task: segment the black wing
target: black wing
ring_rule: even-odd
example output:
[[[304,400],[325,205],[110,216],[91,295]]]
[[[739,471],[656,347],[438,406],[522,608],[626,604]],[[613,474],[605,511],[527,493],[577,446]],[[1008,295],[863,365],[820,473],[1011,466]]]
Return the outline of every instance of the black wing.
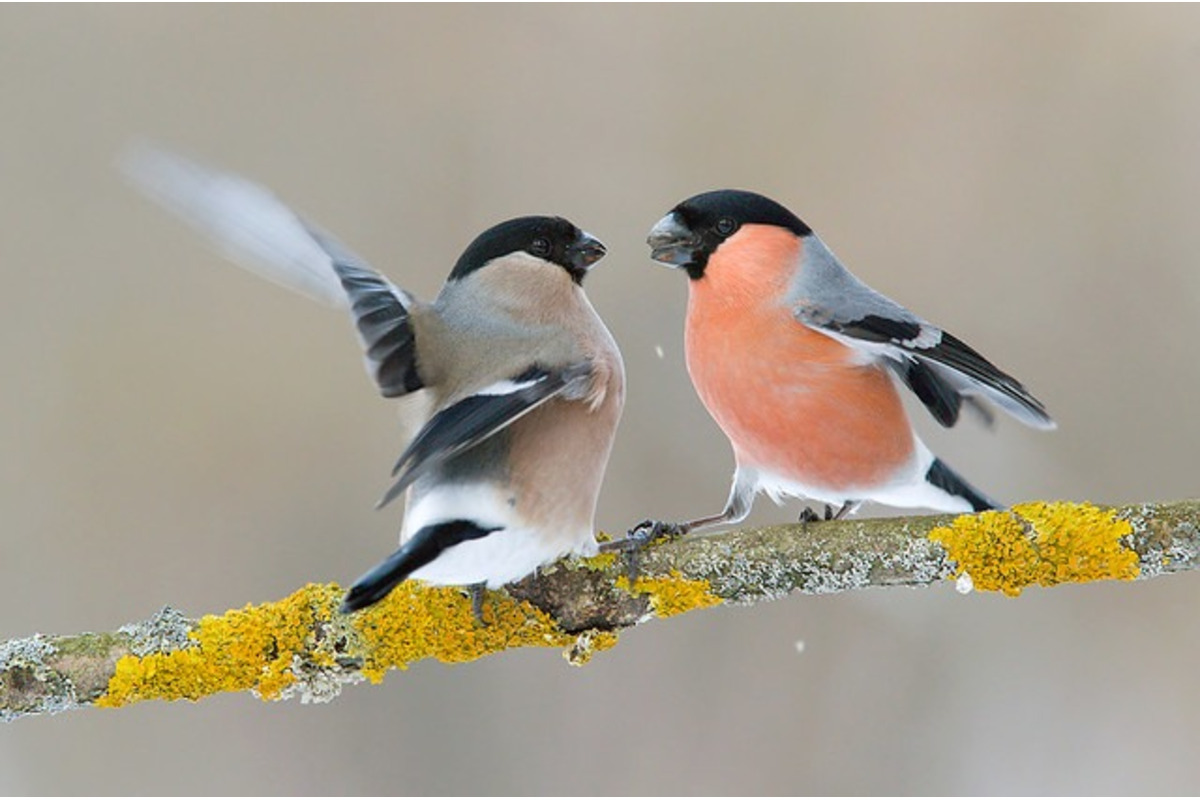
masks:
[[[121,160],[126,175],[147,195],[204,235],[227,257],[260,276],[322,302],[342,307],[348,301],[365,348],[368,370],[386,397],[398,396],[422,387],[416,364],[415,345],[409,310],[415,300],[388,282],[336,240],[305,221],[267,189],[237,175],[215,169],[148,143],[131,146]]]
[[[987,419],[989,415],[978,403],[975,396],[983,394],[1022,422],[1038,428],[1054,428],[1054,423],[1042,403],[1017,380],[997,367],[960,339],[917,318],[896,318],[873,314],[869,314],[854,320],[842,321],[826,318],[818,323],[819,314],[801,320],[812,327],[869,345],[887,357],[889,365],[924,404],[939,423],[947,427],[955,424],[964,401],[973,404]]]
[[[398,288],[329,236],[311,226],[306,226],[310,235],[327,254],[350,303],[350,308],[363,346],[367,369],[376,382],[383,397],[397,397],[424,387],[417,366],[416,343],[409,310],[414,298]]]
[[[547,401],[566,392],[575,395],[590,376],[591,370],[587,364],[576,364],[564,368],[552,369],[534,366],[514,378],[499,381],[437,412],[418,433],[399,458],[393,470],[397,479],[376,506],[383,507],[401,493],[426,470],[488,438]]]
[[[801,323],[836,338],[844,344],[884,360],[913,391],[942,425],[954,425],[964,402],[989,417],[977,397],[985,397],[1025,424],[1044,429],[1056,427],[1042,404],[1017,381],[960,340],[925,321],[854,277],[815,235],[805,238],[804,260],[793,289],[794,317]]]

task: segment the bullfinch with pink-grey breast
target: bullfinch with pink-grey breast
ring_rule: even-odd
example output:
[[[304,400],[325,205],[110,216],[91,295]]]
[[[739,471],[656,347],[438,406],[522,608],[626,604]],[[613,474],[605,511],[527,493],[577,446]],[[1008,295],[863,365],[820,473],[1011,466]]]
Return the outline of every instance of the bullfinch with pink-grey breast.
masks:
[[[379,506],[404,493],[407,502],[398,550],[356,582],[344,599],[343,611],[353,611],[375,604],[406,578],[471,587],[478,616],[482,586],[498,587],[566,554],[595,554],[594,515],[599,491],[624,403],[624,369],[618,346],[583,292],[582,280],[606,251],[602,243],[562,217],[532,216],[505,221],[480,234],[461,254],[435,301],[426,304],[391,283],[327,234],[291,211],[268,191],[233,174],[219,172],[150,145],[133,147],[124,161],[125,171],[143,191],[205,234],[230,258],[266,278],[350,312],[365,352],[366,367],[384,398],[426,392],[417,431],[395,464],[394,481]]]
[[[731,493],[722,513],[675,525],[658,525],[660,532],[679,534],[709,524],[738,522],[748,516],[755,494],[765,492],[777,501],[786,494],[826,504],[825,518],[842,516],[868,500],[888,505],[965,512],[997,508],[997,503],[969,484],[928,449],[916,435],[901,402],[898,386],[908,386],[942,426],[954,426],[965,403],[990,421],[983,397],[1028,426],[1041,429],[1056,427],[1043,405],[1018,382],[962,341],[866,286],[846,269],[806,224],[779,203],[749,191],[723,190],[699,194],[679,204],[653,227],[647,239],[653,260],[683,270],[689,279],[685,340],[687,370],[704,405],[732,444],[737,464]]]

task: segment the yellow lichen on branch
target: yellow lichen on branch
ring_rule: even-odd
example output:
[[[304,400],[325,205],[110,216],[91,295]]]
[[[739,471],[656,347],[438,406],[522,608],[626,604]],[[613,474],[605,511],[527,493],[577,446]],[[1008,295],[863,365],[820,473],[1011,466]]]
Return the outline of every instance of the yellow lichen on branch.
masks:
[[[999,591],[1014,597],[1030,585],[1052,586],[1063,583],[1082,583],[1105,579],[1134,580],[1139,576],[1139,555],[1130,547],[1131,525],[1127,520],[1117,518],[1112,510],[1103,510],[1089,504],[1039,502],[1018,505],[1007,511],[993,511],[957,517],[949,527],[940,527],[930,532],[929,538],[943,545],[957,566],[957,575],[968,575],[975,590]]]
[[[649,598],[650,608],[657,617],[665,618],[723,603],[724,599],[713,593],[710,583],[704,580],[690,580],[683,577],[677,570],[673,570],[667,578],[638,577],[631,587],[627,576],[618,577],[616,584],[618,588],[630,590],[633,594],[646,594]]]
[[[387,672],[426,658],[456,664],[517,647],[558,647],[571,664],[581,664],[617,642],[617,631],[656,617],[668,617],[724,603],[751,604],[798,592],[821,594],[872,587],[925,585],[958,578],[961,586],[1018,595],[1026,586],[1154,578],[1162,574],[1200,568],[1200,501],[1106,507],[1069,503],[1030,503],[975,515],[846,520],[729,531],[657,543],[639,555],[640,577],[630,583],[626,559],[611,553],[587,559],[565,559],[485,597],[479,626],[464,591],[406,582],[373,608],[347,616],[338,611],[343,589],[333,584],[307,586],[284,599],[192,620],[167,607],[148,620],[103,633],[29,637],[0,642],[0,721],[94,704],[115,707],[146,699],[197,699],[216,692],[249,690],[267,701],[297,695],[306,700],[329,700],[347,683],[382,680]]]
[[[284,697],[300,678],[323,670],[352,669],[355,675],[377,684],[390,669],[406,669],[410,663],[428,658],[450,663],[470,661],[508,649],[529,646],[564,648],[572,664],[584,664],[594,653],[613,647],[618,639],[615,632],[592,631],[583,641],[578,634],[564,632],[545,612],[498,592],[490,592],[483,608],[484,626],[475,621],[469,600],[460,589],[405,582],[377,605],[351,616],[342,615],[338,610],[344,591],[335,584],[306,586],[285,599],[201,618],[189,635],[190,647],[119,658],[106,692],[95,701],[99,707],[117,707],[143,699],[194,700],[217,692],[250,690],[266,701]]]
[[[483,606],[484,625],[479,625],[473,615],[470,602],[459,588],[431,587],[410,581],[400,585],[380,603],[355,616],[354,627],[365,644],[362,675],[377,684],[390,668],[405,669],[409,663],[430,657],[448,663],[471,661],[489,654],[512,648],[532,646],[570,648],[576,644],[577,636],[563,631],[548,615],[524,601],[518,602],[500,592],[489,592]],[[616,644],[616,633],[594,638],[586,657],[593,652],[610,648]]]
[[[202,618],[189,636],[193,645],[170,652],[123,656],[98,705],[112,707],[143,699],[196,699],[216,692],[250,690],[266,700],[283,697],[303,675],[351,665],[359,676],[377,684],[390,671],[429,657],[447,663],[465,662],[508,649],[533,646],[563,648],[570,662],[582,665],[595,653],[616,645],[615,631],[566,632],[555,619],[529,602],[490,591],[482,612],[487,625],[477,625],[468,599],[460,589],[405,582],[376,606],[347,618],[337,611],[343,591],[335,585],[309,585],[283,600]],[[1113,513],[1084,503],[1029,503],[1011,509],[957,517],[947,526],[934,528],[927,537],[943,546],[960,574],[968,574],[974,588],[1018,595],[1026,586],[1138,577],[1140,557],[1128,546],[1131,525]],[[664,618],[726,602],[705,579],[689,579],[673,568],[666,575],[640,577],[631,585],[624,575],[614,578],[617,591],[645,599],[647,615]],[[619,569],[616,557],[608,554],[582,561],[581,568],[598,572]]]
[[[106,693],[95,702],[102,707],[116,707],[142,699],[197,699],[217,692],[252,690],[264,699],[277,699],[297,679],[292,670],[294,659],[305,653],[315,662],[333,664],[333,655],[324,644],[313,640],[318,621],[329,622],[342,596],[338,587],[309,584],[283,600],[202,617],[189,635],[194,645],[170,652],[123,656],[117,663]]]

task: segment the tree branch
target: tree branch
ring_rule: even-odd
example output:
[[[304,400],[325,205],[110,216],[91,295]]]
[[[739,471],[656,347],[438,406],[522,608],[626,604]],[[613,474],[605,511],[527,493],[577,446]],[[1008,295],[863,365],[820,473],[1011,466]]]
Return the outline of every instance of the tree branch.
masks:
[[[308,585],[283,600],[192,620],[167,607],[150,619],[112,632],[51,637],[40,635],[0,643],[0,720],[90,705],[114,707],[146,699],[196,699],[220,691],[251,691],[266,700],[299,695],[304,702],[331,700],[346,683],[379,682],[387,671],[427,658],[455,663],[522,646],[560,647],[569,662],[579,665],[616,643],[618,631],[651,619],[725,603],[752,604],[794,592],[827,593],[877,586],[922,585],[953,578],[960,591],[991,590],[1017,596],[1025,586],[1153,577],[1196,567],[1200,557],[1200,501],[1107,508],[1067,503],[1033,503],[976,515],[872,519],[779,526],[690,537],[651,546],[639,559],[640,576],[631,586],[623,559],[613,555],[564,560],[489,597],[484,610],[487,626],[475,624],[468,599],[458,589],[406,582],[375,607],[350,617],[337,612],[343,591],[335,585]]]

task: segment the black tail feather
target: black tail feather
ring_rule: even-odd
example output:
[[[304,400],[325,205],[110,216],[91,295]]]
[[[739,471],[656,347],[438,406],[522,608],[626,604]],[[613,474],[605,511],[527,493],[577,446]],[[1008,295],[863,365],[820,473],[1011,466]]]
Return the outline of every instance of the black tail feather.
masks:
[[[976,512],[1002,508],[1001,504],[984,495],[964,480],[940,459],[935,458],[926,475],[926,480],[931,484],[967,501]]]
[[[454,520],[424,527],[389,557],[358,579],[346,595],[341,608],[342,613],[351,613],[379,602],[396,586],[418,569],[430,563],[448,548],[469,540],[481,538],[501,528],[484,528],[469,520]]]
[[[945,427],[952,427],[957,423],[963,399],[958,390],[939,375],[935,370],[919,360],[901,362],[893,362],[891,366],[918,397],[938,422]]]

